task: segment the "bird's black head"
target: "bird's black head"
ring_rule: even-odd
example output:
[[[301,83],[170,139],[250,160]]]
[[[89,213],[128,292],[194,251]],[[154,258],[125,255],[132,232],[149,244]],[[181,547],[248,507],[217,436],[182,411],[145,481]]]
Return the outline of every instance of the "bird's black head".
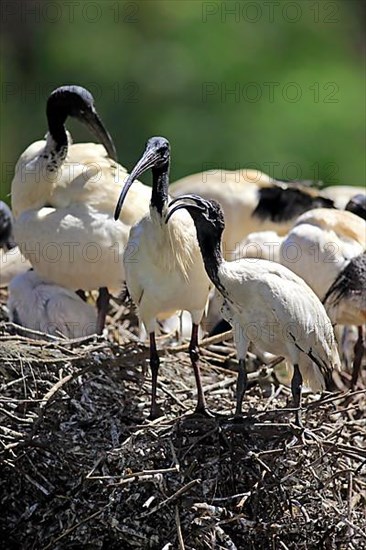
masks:
[[[158,168],[164,168],[168,166],[170,161],[170,143],[166,138],[162,137],[152,137],[147,141],[144,155],[150,159],[149,161],[151,169]]]
[[[87,126],[99,141],[103,144],[107,151],[110,158],[117,161],[117,156],[113,140],[104,126],[95,108],[92,94],[87,90],[80,86],[73,85],[69,86],[63,86],[58,88],[51,93],[48,99],[46,109],[50,133],[57,140],[58,135],[63,131],[63,126],[68,116],[75,118]]]
[[[56,107],[67,116],[71,116],[82,120],[86,113],[95,113],[94,99],[91,93],[83,87],[75,85],[70,86],[62,86],[54,90],[49,96],[47,106],[52,108]]]
[[[157,195],[156,199],[158,203],[160,214],[162,206],[167,197],[167,191],[170,160],[170,145],[168,140],[163,137],[153,137],[148,140],[143,154],[131,172],[125,182],[118,201],[115,212],[115,219],[118,220],[127,193],[133,182],[141,176],[146,170],[152,169],[153,175],[152,203],[155,195]]]
[[[220,239],[225,226],[223,211],[219,203],[214,200],[208,200],[204,199],[198,195],[192,194],[187,194],[176,198],[169,203],[169,210],[166,219],[166,224],[176,210],[184,208],[189,212],[195,224],[197,231],[197,233],[214,235]]]
[[[366,220],[366,194],[364,194],[360,193],[352,197],[347,204],[345,208],[345,210],[349,211]]]
[[[197,237],[207,274],[216,286],[221,292],[225,292],[221,284],[218,274],[218,269],[223,260],[221,249],[221,239],[222,233],[225,227],[223,212],[219,203],[213,200],[207,200],[195,194],[181,195],[169,203],[169,210],[166,219],[166,223],[177,210],[184,208],[188,211],[192,218],[196,227]]]

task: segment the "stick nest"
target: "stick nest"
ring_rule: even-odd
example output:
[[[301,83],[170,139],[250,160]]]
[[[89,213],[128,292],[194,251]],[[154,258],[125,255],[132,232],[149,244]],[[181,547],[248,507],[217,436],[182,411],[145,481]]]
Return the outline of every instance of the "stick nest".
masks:
[[[134,314],[121,307],[115,310],[108,326],[108,337],[91,337],[75,341],[52,338],[17,330],[4,320],[0,326],[1,504],[0,519],[3,548],[42,549],[167,549],[193,550],[366,549],[365,507],[366,427],[365,380],[353,391],[347,390],[348,373],[337,380],[338,392],[320,397],[309,394],[304,397],[303,421],[307,429],[302,435],[294,425],[288,387],[280,383],[275,373],[283,366],[263,366],[255,356],[251,357],[250,386],[245,398],[245,417],[240,423],[232,420],[236,376],[233,344],[208,341],[202,347],[201,368],[209,408],[219,414],[214,418],[200,418],[190,415],[195,408],[195,383],[187,352],[183,346],[174,347],[171,337],[160,340],[162,360],[158,396],[166,415],[152,422],[147,420],[150,398],[150,376],[147,368],[148,350],[136,337]]]

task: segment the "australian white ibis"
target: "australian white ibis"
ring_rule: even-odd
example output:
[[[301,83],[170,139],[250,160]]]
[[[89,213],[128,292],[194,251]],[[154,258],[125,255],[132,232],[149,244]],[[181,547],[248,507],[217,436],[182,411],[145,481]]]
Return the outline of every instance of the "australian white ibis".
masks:
[[[193,219],[196,226],[198,239],[207,273],[223,297],[223,314],[233,327],[234,336],[239,363],[239,371],[237,391],[236,416],[241,414],[243,398],[247,384],[245,359],[250,341],[263,350],[278,355],[282,355],[293,365],[294,370],[291,387],[296,411],[296,423],[302,425],[300,412],[302,379],[306,380],[315,392],[326,388],[326,382],[333,368],[339,368],[340,362],[331,323],[321,302],[307,284],[289,270],[277,263],[261,259],[256,260],[246,259],[230,262],[224,261],[221,250],[221,239],[225,226],[223,212],[219,204],[192,194],[180,197],[171,202],[167,220],[175,212],[183,208],[187,209]]]
[[[205,309],[211,284],[206,274],[197,240],[194,224],[187,212],[182,212],[168,225],[164,224],[167,210],[170,160],[170,146],[168,141],[161,137],[153,137],[147,142],[145,151],[125,182],[116,209],[115,217],[118,219],[127,194],[133,183],[143,172],[151,169],[153,179],[149,213],[138,222],[131,230],[124,257],[127,287],[133,300],[138,307],[140,317],[150,337],[150,363],[152,374],[152,387],[151,418],[158,416],[160,411],[156,401],[157,381],[159,365],[159,357],[156,347],[155,336],[157,316],[168,316],[178,310],[185,310],[190,312],[193,321],[189,352],[196,379],[198,395],[196,412],[203,414],[207,413],[198,364],[198,327]]]
[[[7,305],[9,310],[9,317],[12,322],[31,329],[57,336],[62,335],[69,338],[75,338],[95,334],[96,330],[97,318],[95,308],[81,299],[75,292],[55,284],[42,280],[35,271],[30,270],[13,278],[9,285],[9,293]]]
[[[16,219],[15,228],[15,238],[24,256],[28,259],[41,278],[73,290],[81,289],[86,290],[100,289],[98,304],[98,333],[102,332],[109,296],[108,290],[118,293],[124,280],[123,257],[124,246],[127,241],[130,227],[148,210],[150,189],[140,183],[136,183],[130,202],[117,223],[112,219],[121,184],[126,175],[125,169],[116,163],[116,154],[113,142],[95,109],[92,95],[86,90],[78,86],[64,86],[53,91],[47,101],[48,134],[45,139],[31,144],[20,157],[17,163],[11,189],[13,213]],[[69,116],[77,119],[88,127],[102,144],[88,143],[72,144],[70,136],[64,126]]]
[[[230,260],[234,259],[235,249],[249,233],[266,230],[274,231],[283,236],[298,216],[309,209],[318,207],[333,208],[333,201],[322,196],[319,191],[299,182],[280,182],[257,170],[242,169],[237,171],[213,170],[191,175],[179,180],[170,186],[170,193],[174,198],[187,193],[197,194],[207,199],[213,199],[220,203],[225,215],[226,225],[222,241],[224,259]]]

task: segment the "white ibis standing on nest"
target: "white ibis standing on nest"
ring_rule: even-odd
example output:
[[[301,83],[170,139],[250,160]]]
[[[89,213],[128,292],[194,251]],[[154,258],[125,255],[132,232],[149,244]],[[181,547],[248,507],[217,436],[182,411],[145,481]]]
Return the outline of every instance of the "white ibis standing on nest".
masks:
[[[329,208],[334,208],[333,200],[323,197],[319,191],[310,187],[307,182],[284,182],[278,181],[257,170],[242,169],[236,171],[214,170],[191,175],[181,179],[170,186],[170,194],[174,197],[189,193],[197,194],[206,199],[213,199],[220,203],[223,210],[226,222],[222,242],[224,258],[228,260],[235,259],[234,250],[249,233],[268,230],[284,235],[298,216],[309,209],[320,207]]]
[[[250,341],[261,349],[276,355],[283,355],[294,367],[291,387],[296,413],[296,423],[301,426],[301,389],[303,377],[314,391],[324,390],[328,378],[333,368],[339,368],[340,362],[331,323],[322,304],[315,294],[303,280],[279,264],[261,259],[256,260],[246,259],[230,262],[224,261],[221,250],[221,239],[225,225],[222,209],[216,201],[208,201],[196,195],[187,195],[178,198],[171,202],[167,220],[175,212],[183,208],[187,209],[196,224],[197,235],[206,270],[210,278],[223,297],[223,314],[233,327],[239,363],[239,372],[237,390],[236,415],[241,415],[242,402],[247,384],[245,359]]]
[[[365,298],[365,292],[361,290],[366,277],[361,275],[364,266],[362,253],[366,250],[366,224],[365,220],[349,211],[337,210],[317,209],[308,212],[299,217],[294,226],[281,244],[280,257],[281,263],[298,275],[313,289],[320,299],[324,301],[329,317],[334,324],[353,324],[359,326],[359,338],[355,347],[355,356],[353,373],[358,373],[362,356],[359,351],[362,347],[362,326],[365,321],[365,308],[362,302]],[[350,285],[347,292],[345,288],[346,284]]]
[[[71,339],[95,334],[97,319],[95,308],[81,299],[76,293],[53,283],[42,280],[35,271],[30,270],[13,278],[9,286],[9,293],[7,305],[9,310],[9,317],[12,322],[30,329],[57,336],[61,335]]]
[[[127,287],[133,300],[138,307],[140,317],[150,338],[150,363],[152,374],[152,384],[151,419],[161,414],[156,401],[157,381],[159,366],[159,358],[155,341],[156,319],[162,315],[167,317],[179,310],[189,311],[193,320],[189,352],[195,376],[198,394],[196,413],[207,414],[198,363],[198,330],[206,305],[211,284],[206,274],[197,240],[194,224],[187,212],[181,212],[168,227],[164,221],[167,211],[170,159],[170,146],[168,141],[161,137],[155,137],[148,140],[145,151],[125,182],[116,209],[115,215],[117,220],[127,194],[134,181],[145,171],[152,169],[152,189],[149,213],[132,228],[124,257]]]
[[[130,204],[117,224],[113,218],[114,208],[119,195],[120,183],[126,175],[125,169],[116,163],[116,153],[114,145],[95,108],[92,95],[86,90],[78,86],[62,86],[50,94],[47,104],[48,133],[45,140],[38,141],[30,145],[19,158],[12,183],[12,206],[15,219],[15,238],[24,256],[28,259],[41,278],[73,290],[87,290],[100,289],[98,303],[98,334],[103,330],[109,298],[109,290],[118,292],[124,279],[123,252],[130,228],[148,209],[150,190],[139,182],[136,186]],[[70,136],[64,126],[69,115],[85,124],[102,144],[88,143],[72,144]]]

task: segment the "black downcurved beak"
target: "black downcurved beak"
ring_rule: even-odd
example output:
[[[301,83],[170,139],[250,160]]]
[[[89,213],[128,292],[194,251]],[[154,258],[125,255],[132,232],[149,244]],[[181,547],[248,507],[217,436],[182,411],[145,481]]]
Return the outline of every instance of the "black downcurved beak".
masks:
[[[133,169],[130,174],[126,179],[117,203],[114,216],[114,220],[118,220],[120,215],[123,204],[129,189],[135,180],[139,178],[143,173],[150,169],[154,167],[159,157],[154,149],[147,148],[142,156]]]
[[[105,127],[97,112],[94,110],[84,114],[84,116],[78,119],[85,124],[98,140],[105,148],[107,152],[109,157],[113,160],[117,162],[117,155],[115,146],[113,141],[109,133]]]
[[[182,209],[204,211],[206,210],[205,202],[207,201],[198,195],[192,194],[186,194],[188,195],[183,195],[176,198],[171,201],[168,206],[169,210],[165,219],[165,223],[167,223],[171,217],[177,210]]]

